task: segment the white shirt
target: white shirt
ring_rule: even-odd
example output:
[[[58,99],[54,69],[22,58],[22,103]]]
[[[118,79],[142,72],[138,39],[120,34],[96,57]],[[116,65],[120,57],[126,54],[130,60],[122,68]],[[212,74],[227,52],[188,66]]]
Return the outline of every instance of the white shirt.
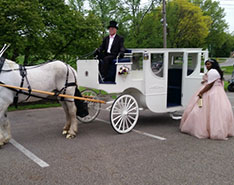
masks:
[[[111,49],[114,39],[116,35],[116,34],[112,36],[109,36],[109,43],[107,51],[107,53],[111,53]]]

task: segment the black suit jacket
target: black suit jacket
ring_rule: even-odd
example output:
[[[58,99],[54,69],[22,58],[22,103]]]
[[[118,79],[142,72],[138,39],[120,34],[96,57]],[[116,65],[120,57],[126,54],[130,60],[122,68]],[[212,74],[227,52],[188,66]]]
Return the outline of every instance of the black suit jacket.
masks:
[[[116,34],[116,35],[112,44],[111,50],[110,50],[111,52],[111,56],[112,54],[115,58],[120,53],[124,53],[125,51],[124,42],[124,38],[119,35]],[[101,45],[98,50],[99,50],[99,53],[104,53],[104,55],[107,55],[107,51],[109,43],[109,36],[105,36]]]

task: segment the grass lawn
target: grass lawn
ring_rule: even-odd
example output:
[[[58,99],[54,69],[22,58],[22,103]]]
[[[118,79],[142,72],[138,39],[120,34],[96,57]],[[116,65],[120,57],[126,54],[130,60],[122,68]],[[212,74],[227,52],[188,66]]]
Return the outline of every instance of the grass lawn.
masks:
[[[39,101],[41,102],[26,103],[22,103],[18,104],[18,105],[17,109],[14,105],[9,106],[8,111],[22,110],[31,109],[47,108],[52,107],[60,107],[61,105],[60,103],[54,102],[48,102],[42,101],[44,102]]]
[[[221,68],[224,73],[224,75],[231,75],[233,71],[233,66],[224,66],[226,67],[221,67]]]

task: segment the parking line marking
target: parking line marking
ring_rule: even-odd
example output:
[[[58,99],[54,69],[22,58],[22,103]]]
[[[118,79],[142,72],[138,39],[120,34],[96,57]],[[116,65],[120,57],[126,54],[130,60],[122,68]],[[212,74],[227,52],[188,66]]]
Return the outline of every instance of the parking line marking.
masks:
[[[109,124],[111,123],[107,121],[102,119],[96,118],[96,120]]]
[[[166,138],[165,138],[151,134],[144,132],[134,129],[133,130],[133,131],[139,134],[140,134],[150,137],[160,140],[166,140]]]
[[[150,137],[155,139],[162,140],[166,140],[166,138],[158,136],[151,134],[141,131],[135,129],[131,130],[134,131],[136,133]],[[111,123],[109,122],[108,121],[97,118],[96,119],[96,120],[109,124]]]
[[[23,146],[17,142],[13,139],[9,139],[11,140],[9,142],[24,154],[29,158],[39,165],[40,167],[45,168],[43,167],[47,167],[50,165],[48,164],[39,158],[34,154],[28,150]]]

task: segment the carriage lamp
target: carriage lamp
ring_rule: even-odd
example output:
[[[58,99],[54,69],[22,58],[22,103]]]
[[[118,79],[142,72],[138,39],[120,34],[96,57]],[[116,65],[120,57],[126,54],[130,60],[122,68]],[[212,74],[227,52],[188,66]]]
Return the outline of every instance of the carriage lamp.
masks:
[[[148,60],[149,58],[149,54],[146,52],[144,52],[144,60]]]
[[[85,75],[87,78],[88,74],[88,71],[85,71]]]

